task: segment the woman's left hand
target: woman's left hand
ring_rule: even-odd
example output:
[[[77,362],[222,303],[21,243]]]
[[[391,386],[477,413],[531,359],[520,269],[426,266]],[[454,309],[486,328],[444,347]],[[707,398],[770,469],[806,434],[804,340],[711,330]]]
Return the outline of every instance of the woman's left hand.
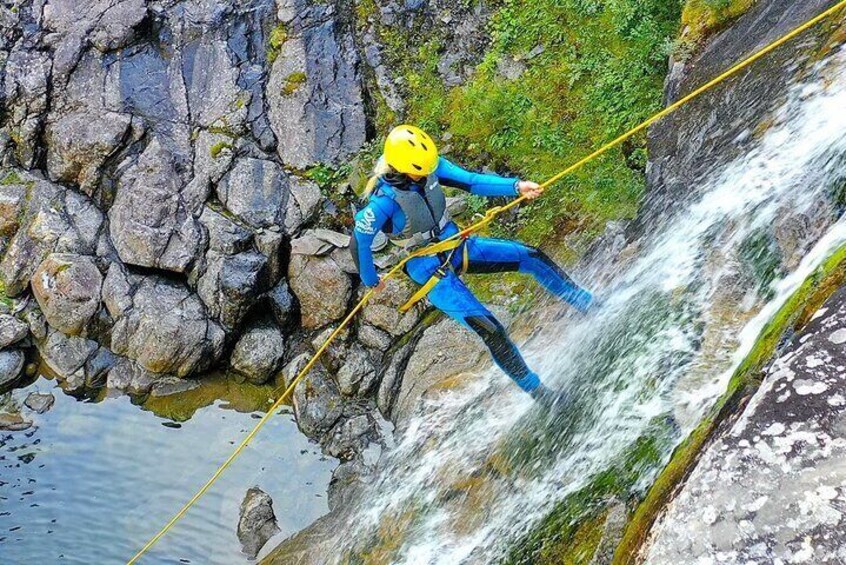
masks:
[[[517,187],[519,194],[529,200],[532,200],[537,198],[543,194],[544,190],[539,184],[531,181],[519,181]]]

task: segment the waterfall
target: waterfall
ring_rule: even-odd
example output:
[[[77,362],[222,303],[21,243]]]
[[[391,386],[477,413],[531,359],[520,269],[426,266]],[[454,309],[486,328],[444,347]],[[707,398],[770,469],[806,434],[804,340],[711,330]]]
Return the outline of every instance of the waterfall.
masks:
[[[604,306],[588,315],[539,316],[535,333],[523,347],[529,363],[553,387],[564,389],[572,399],[571,407],[551,416],[544,414],[498,370],[467,377],[468,385],[436,396],[398,435],[395,447],[384,456],[375,478],[346,516],[348,530],[336,539],[335,555],[382,550],[391,552],[390,563],[495,563],[564,498],[594,484],[602,473],[614,468],[614,479],[630,493],[643,493],[672,452],[725,390],[732,373],[752,347],[762,327],[797,286],[846,238],[846,222],[839,220],[838,199],[846,174],[846,53],[842,49],[810,68],[805,80],[792,86],[782,105],[761,124],[749,124],[743,138],[750,149],[732,162],[714,163],[709,173],[691,185],[685,203],[667,202],[660,220],[638,241],[631,242],[615,262],[587,265],[581,277],[589,288],[599,279],[609,281],[599,292]]]

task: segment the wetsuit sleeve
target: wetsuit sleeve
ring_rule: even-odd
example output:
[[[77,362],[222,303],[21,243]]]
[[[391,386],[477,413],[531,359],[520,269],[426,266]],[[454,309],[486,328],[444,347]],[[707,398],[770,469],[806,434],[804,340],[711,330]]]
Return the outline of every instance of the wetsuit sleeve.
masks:
[[[363,284],[370,287],[376,286],[380,281],[374,262],[371,246],[376,235],[391,217],[391,208],[378,198],[373,200],[355,215],[355,224],[351,240],[350,249]]]
[[[505,196],[518,196],[517,185],[520,179],[497,176],[499,175],[476,173],[470,172],[441,157],[436,170],[436,174],[442,184],[470,192],[475,195],[490,197]]]

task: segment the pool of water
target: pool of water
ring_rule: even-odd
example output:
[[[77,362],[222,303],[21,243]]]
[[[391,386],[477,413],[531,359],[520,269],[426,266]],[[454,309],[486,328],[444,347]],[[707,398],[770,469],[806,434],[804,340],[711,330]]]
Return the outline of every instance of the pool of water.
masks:
[[[125,563],[208,478],[255,423],[261,412],[232,391],[238,386],[218,379],[195,391],[137,407],[127,396],[84,402],[63,393],[54,380],[41,376],[32,384],[11,394],[20,404],[30,391],[53,392],[56,402],[51,410],[41,415],[22,409],[35,425],[24,432],[0,432],[0,563]],[[142,559],[141,563],[191,563],[234,564],[247,562],[236,536],[239,506],[247,489],[256,484],[271,496],[281,532],[267,547],[300,530],[328,511],[326,491],[336,461],[325,456],[299,432],[288,408],[272,419],[205,497]]]

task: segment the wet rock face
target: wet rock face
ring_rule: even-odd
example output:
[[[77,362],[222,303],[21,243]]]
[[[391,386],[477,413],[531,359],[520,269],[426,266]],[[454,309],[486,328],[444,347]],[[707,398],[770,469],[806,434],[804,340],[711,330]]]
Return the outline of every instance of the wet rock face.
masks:
[[[826,26],[818,26],[797,40],[767,55],[765,59],[753,64],[751,70],[729,80],[650,127],[648,140],[650,160],[647,170],[648,194],[640,216],[632,228],[641,234],[647,225],[652,230],[668,205],[697,197],[688,190],[718,163],[728,163],[748,151],[757,130],[768,127],[774,110],[780,107],[791,85],[803,76],[808,66],[817,60],[827,32]],[[714,37],[698,55],[686,63],[677,62],[669,78],[666,90],[668,101],[677,100],[759,49],[836,3],[832,0],[771,0],[764,2],[756,2],[745,15],[723,32]]]
[[[653,530],[653,539],[646,555],[648,563],[713,562],[748,562],[823,563],[846,560],[846,516],[843,509],[846,502],[846,402],[846,289],[840,289],[816,315],[816,319],[782,352],[738,421],[709,447],[681,491]]]
[[[277,149],[279,156],[286,165],[303,168],[318,162],[335,163],[361,148],[366,139],[366,126],[359,57],[354,44],[353,30],[341,24],[333,4],[308,4],[295,0],[280,0],[278,14],[288,36],[271,68],[267,91],[270,123],[279,141]]]
[[[445,319],[426,329],[408,360],[391,415],[393,421],[399,423],[408,421],[415,412],[424,395],[447,380],[461,374],[479,369],[487,353],[485,346],[477,336],[450,319]]]
[[[4,349],[0,351],[0,391],[4,389],[19,379],[23,372],[25,359],[24,351],[16,349]]]
[[[269,495],[257,487],[252,487],[247,492],[240,506],[240,517],[237,529],[238,538],[241,543],[243,552],[251,558],[255,558],[261,549],[271,537],[280,532],[272,506],[273,502]]]

